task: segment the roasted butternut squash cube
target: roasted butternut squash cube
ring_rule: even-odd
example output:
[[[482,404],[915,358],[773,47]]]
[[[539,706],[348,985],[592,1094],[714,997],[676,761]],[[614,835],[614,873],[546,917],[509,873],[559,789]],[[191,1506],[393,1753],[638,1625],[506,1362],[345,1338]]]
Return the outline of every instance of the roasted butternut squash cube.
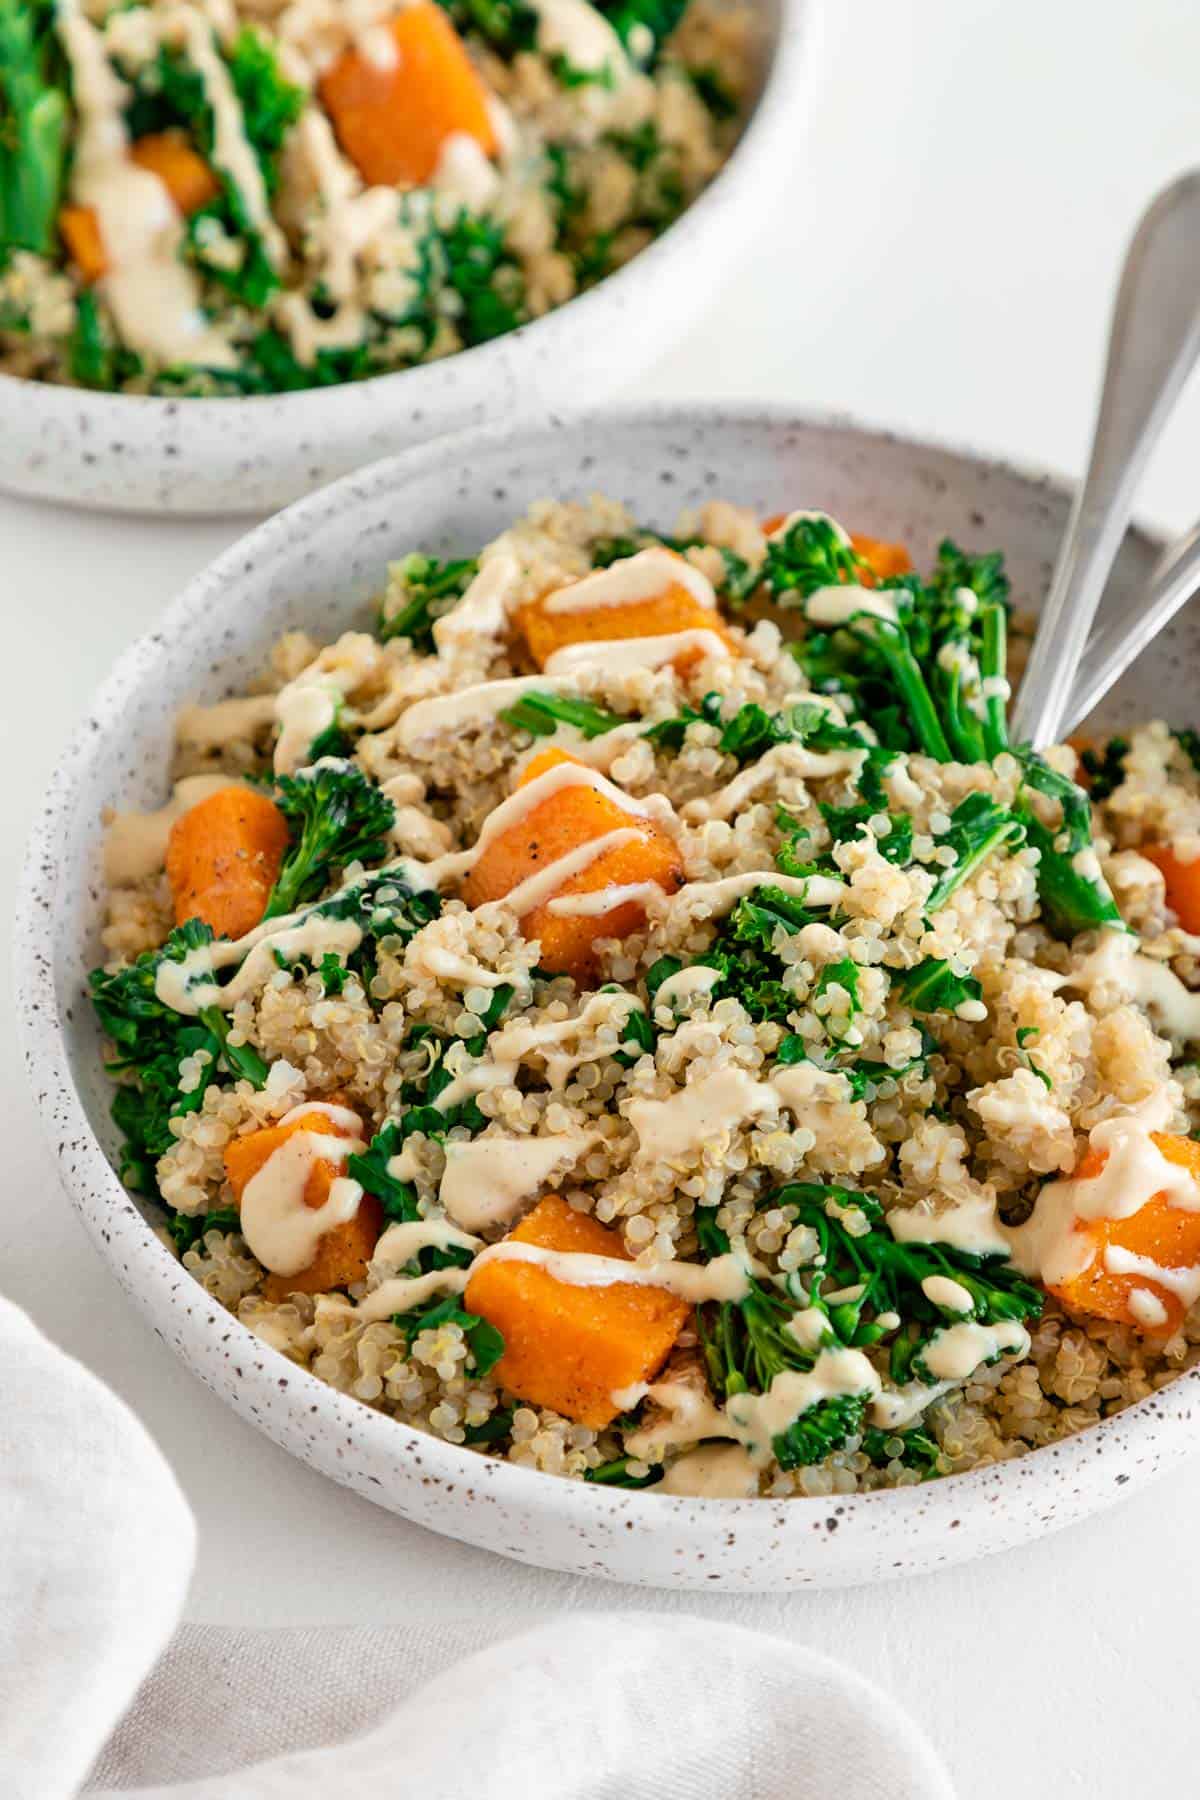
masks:
[[[342,147],[369,185],[423,186],[434,176],[445,140],[458,133],[473,138],[488,157],[496,154],[497,142],[488,109],[486,91],[461,40],[441,6],[430,0],[418,0],[383,27],[395,45],[395,56],[375,62],[358,49],[347,50],[320,80],[319,93]]]
[[[608,1424],[622,1408],[613,1393],[653,1377],[666,1359],[689,1313],[688,1305],[665,1289],[623,1283],[592,1287],[569,1284],[534,1264],[514,1260],[486,1263],[469,1279],[464,1305],[493,1324],[505,1338],[505,1353],[494,1370],[497,1381],[520,1398],[598,1430]],[[506,1239],[564,1252],[627,1259],[621,1236],[591,1217],[575,1212],[559,1195],[545,1196]]]
[[[218,935],[241,936],[260,922],[288,846],[289,832],[283,813],[267,796],[246,787],[222,788],[195,804],[175,822],[168,841],[166,868],[177,924],[198,916]]]
[[[583,784],[559,787],[487,844],[463,883],[463,897],[472,908],[507,896],[521,884],[588,843],[625,829],[635,835],[601,852],[576,874],[565,876],[552,893],[519,915],[524,936],[541,940],[541,966],[585,980],[596,967],[595,943],[604,938],[618,938],[639,928],[647,917],[643,898],[629,897],[603,910],[564,915],[551,909],[550,899],[600,894],[607,889],[651,884],[670,895],[683,883],[683,868],[675,842],[652,821],[624,807],[608,793]],[[557,765],[580,760],[552,748],[531,759],[518,784],[523,787]]]
[[[1070,1313],[1124,1322],[1144,1332],[1168,1334],[1179,1326],[1187,1309],[1181,1296],[1145,1270],[1114,1272],[1106,1266],[1106,1253],[1112,1246],[1128,1252],[1164,1270],[1194,1269],[1200,1262],[1200,1212],[1171,1204],[1166,1194],[1155,1194],[1132,1215],[1122,1219],[1076,1220],[1076,1229],[1084,1232],[1095,1246],[1091,1261],[1080,1274],[1050,1289]],[[1173,1134],[1151,1133],[1152,1140],[1166,1161],[1185,1169],[1200,1183],[1200,1143]],[[1099,1175],[1109,1159],[1107,1150],[1088,1151],[1075,1171],[1074,1180],[1085,1180]],[[1139,1290],[1158,1300],[1164,1317],[1151,1321],[1133,1298]]]
[[[107,262],[97,216],[91,207],[68,205],[61,209],[58,216],[59,230],[68,254],[86,285],[91,285],[106,273]]]
[[[600,605],[575,611],[547,610],[548,594],[519,609],[517,621],[530,655],[541,669],[557,651],[577,644],[667,636],[698,630],[713,632],[733,651],[737,647],[716,610],[706,606],[681,583],[672,583],[651,598],[620,605]],[[704,652],[694,645],[681,651],[673,660],[676,667],[684,668]]]
[[[1164,878],[1166,901],[1184,930],[1190,933],[1200,933],[1200,857],[1189,859],[1181,856],[1169,845],[1143,846],[1140,853],[1159,868]]]
[[[157,177],[166,188],[180,213],[187,217],[217,198],[221,191],[220,180],[202,157],[177,133],[165,132],[146,135],[135,141],[130,150],[131,160]]]
[[[382,1208],[377,1198],[365,1193],[353,1218],[336,1225],[321,1236],[315,1256],[306,1268],[292,1275],[269,1274],[263,1290],[267,1299],[278,1302],[293,1292],[320,1293],[362,1280],[382,1227]],[[281,1145],[300,1131],[340,1138],[354,1135],[347,1125],[319,1110],[299,1114],[286,1124],[261,1129],[231,1140],[223,1156],[226,1174],[239,1206],[246,1186]],[[304,1204],[317,1211],[327,1202],[333,1182],[345,1173],[343,1161],[318,1159],[312,1166],[305,1185]]]

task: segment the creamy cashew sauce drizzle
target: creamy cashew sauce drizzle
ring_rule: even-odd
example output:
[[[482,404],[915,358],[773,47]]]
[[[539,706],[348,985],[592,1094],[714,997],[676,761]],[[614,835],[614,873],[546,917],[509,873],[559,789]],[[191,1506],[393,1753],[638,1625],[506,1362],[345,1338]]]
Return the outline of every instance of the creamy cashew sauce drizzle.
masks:
[[[113,887],[129,886],[160,872],[164,868],[169,838],[174,824],[195,805],[215,792],[244,785],[232,776],[203,774],[184,778],[175,783],[171,799],[163,806],[149,813],[127,812],[114,814],[107,827],[104,844],[104,869],[106,881]]]
[[[464,1143],[450,1142],[445,1146],[446,1164],[439,1190],[439,1200],[447,1216],[459,1226],[473,1232],[510,1223],[532,1195],[601,1139],[598,1131],[581,1131],[538,1137],[486,1135]]]
[[[546,661],[545,672],[553,677],[568,674],[603,663],[605,669],[615,674],[624,674],[647,668],[658,668],[683,658],[717,658],[730,661],[735,653],[720,632],[703,627],[692,627],[672,633],[627,639],[593,640],[567,645],[555,651]]]
[[[542,612],[556,615],[591,611],[598,608],[617,608],[645,602],[662,596],[672,587],[682,588],[704,608],[715,611],[717,606],[716,593],[707,577],[699,569],[665,549],[649,548],[629,557],[618,559],[607,567],[552,591],[541,602]]]

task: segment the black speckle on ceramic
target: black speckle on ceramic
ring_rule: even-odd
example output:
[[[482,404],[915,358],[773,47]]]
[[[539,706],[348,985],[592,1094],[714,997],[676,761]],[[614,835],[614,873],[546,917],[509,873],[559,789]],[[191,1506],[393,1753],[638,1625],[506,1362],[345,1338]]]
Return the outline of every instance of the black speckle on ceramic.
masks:
[[[1036,605],[1068,510],[1067,491],[1050,479],[836,420],[694,406],[593,414],[518,431],[496,427],[406,453],[320,491],[232,546],[171,605],[159,629],[132,646],[102,688],[54,777],[28,850],[15,940],[19,1011],[33,1091],[70,1195],[101,1252],[157,1331],[213,1391],[285,1449],[380,1505],[449,1535],[540,1566],[670,1587],[753,1591],[874,1581],[960,1561],[1054,1530],[1129,1494],[1190,1450],[1199,1369],[1183,1374],[1158,1394],[1070,1440],[1002,1465],[916,1488],[836,1499],[710,1502],[586,1487],[495,1461],[418,1433],[318,1382],[259,1341],[209,1300],[157,1238],[105,1158],[115,1148],[95,1030],[81,997],[87,969],[98,960],[100,814],[105,805],[152,806],[164,797],[174,711],[186,700],[212,700],[244,687],[282,630],[303,627],[324,638],[367,620],[385,561],[419,544],[435,554],[474,552],[535,497],[578,498],[598,489],[625,501],[648,523],[671,527],[677,510],[721,495],[769,514],[801,504],[822,508],[884,538],[904,540],[922,563],[946,532],[974,548],[1005,547],[1018,597]],[[1188,608],[1105,705],[1103,726],[1190,709],[1200,610]],[[1126,596],[1144,584],[1161,546],[1136,530],[1125,539],[1113,583]]]
[[[740,248],[777,205],[780,168],[791,161],[812,78],[813,0],[762,0],[764,81],[755,109],[726,167],[676,223],[634,261],[581,297],[504,337],[441,361],[368,381],[286,395],[203,401],[102,394],[0,376],[0,488],[95,509],[170,514],[262,514],[379,457],[426,444],[433,438],[495,421],[513,425],[549,420],[558,408],[606,398],[637,379],[712,296],[715,272],[736,268]]]

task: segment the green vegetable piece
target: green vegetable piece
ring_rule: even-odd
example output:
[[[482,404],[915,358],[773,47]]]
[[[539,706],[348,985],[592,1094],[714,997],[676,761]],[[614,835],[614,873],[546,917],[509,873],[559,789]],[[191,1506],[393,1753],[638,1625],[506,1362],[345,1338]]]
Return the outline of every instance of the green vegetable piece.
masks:
[[[560,724],[566,724],[578,730],[589,740],[604,735],[626,722],[622,717],[578,697],[532,692],[521,696],[513,706],[501,712],[500,717],[515,729],[527,731],[535,737],[552,735]]]
[[[57,216],[61,202],[67,154],[69,109],[66,92],[59,78],[64,71],[53,28],[54,10],[40,0],[0,0],[0,261],[8,250],[21,249],[50,258],[57,250]]]
[[[352,762],[323,760],[293,776],[277,777],[274,797],[288,824],[293,838],[265,910],[264,919],[290,913],[329,887],[338,871],[355,861],[372,862],[384,857],[395,816],[394,803]]]
[[[481,1378],[489,1374],[504,1354],[505,1342],[499,1330],[478,1315],[463,1311],[454,1295],[428,1306],[393,1316],[391,1323],[404,1334],[409,1347],[422,1332],[447,1324],[459,1326],[470,1350],[475,1374]]]
[[[990,796],[981,792],[972,792],[958,804],[951,815],[950,831],[940,841],[955,850],[957,860],[940,877],[926,904],[926,913],[931,916],[944,905],[951,895],[989,856],[1004,846],[1011,852],[1025,842],[1026,830],[1020,819],[1004,809]]]
[[[389,618],[379,620],[377,634],[383,642],[396,638],[408,638],[417,652],[430,653],[434,647],[431,625],[460,599],[477,574],[479,566],[476,558],[464,558],[444,562],[413,552],[399,564],[402,579],[410,599]]]
[[[958,974],[947,960],[941,959],[927,959],[910,970],[892,973],[892,984],[911,1011],[921,1014],[943,1011],[955,1012],[960,1005],[982,1001],[982,986],[974,976]]]

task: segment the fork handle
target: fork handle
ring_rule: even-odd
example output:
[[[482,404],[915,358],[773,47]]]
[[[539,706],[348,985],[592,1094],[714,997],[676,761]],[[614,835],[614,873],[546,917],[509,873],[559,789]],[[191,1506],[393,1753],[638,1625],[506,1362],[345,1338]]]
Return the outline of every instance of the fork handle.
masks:
[[[1014,708],[1012,736],[1039,749],[1057,739],[1101,595],[1129,520],[1135,490],[1150,453],[1200,352],[1200,171],[1178,178],[1157,197],[1139,224],[1126,258],[1114,310],[1104,382],[1086,478],[1075,500],[1029,662]]]

